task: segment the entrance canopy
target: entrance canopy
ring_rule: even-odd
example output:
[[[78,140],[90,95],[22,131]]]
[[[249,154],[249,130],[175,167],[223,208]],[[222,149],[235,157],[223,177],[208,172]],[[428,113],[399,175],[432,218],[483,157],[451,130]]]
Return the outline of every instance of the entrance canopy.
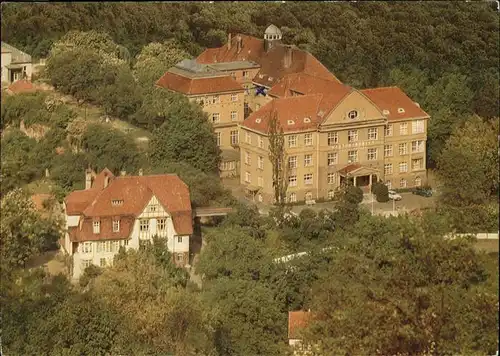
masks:
[[[371,167],[363,166],[359,164],[351,164],[347,166],[338,171],[339,175],[345,177],[367,176],[375,174],[379,174],[380,172],[379,170]]]

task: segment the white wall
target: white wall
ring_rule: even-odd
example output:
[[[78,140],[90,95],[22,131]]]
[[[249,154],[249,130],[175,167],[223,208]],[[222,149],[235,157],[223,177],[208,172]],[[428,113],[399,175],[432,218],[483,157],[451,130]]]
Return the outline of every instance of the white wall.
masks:
[[[120,247],[123,246],[127,249],[131,247],[125,245],[125,240],[115,240],[111,241],[112,247],[111,252],[104,252],[102,251],[98,252],[98,243],[103,241],[98,241],[86,242],[92,245],[91,252],[85,253],[83,251],[84,243],[78,243],[78,247],[77,251],[73,256],[73,278],[78,279],[83,273],[84,269],[83,265],[83,261],[87,260],[91,260],[93,265],[100,266],[101,258],[106,258],[106,265],[108,266],[112,265],[114,256],[117,254]],[[118,246],[112,244],[116,241],[118,241]]]
[[[1,82],[7,82],[9,81],[8,74],[8,69],[5,67],[11,63],[11,53],[2,53],[1,56],[1,66],[2,70],[1,77]]]

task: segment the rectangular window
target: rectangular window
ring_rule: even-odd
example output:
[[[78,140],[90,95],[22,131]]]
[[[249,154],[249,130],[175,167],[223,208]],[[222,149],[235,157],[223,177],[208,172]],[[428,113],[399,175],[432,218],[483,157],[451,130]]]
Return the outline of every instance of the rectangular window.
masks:
[[[423,169],[423,159],[421,158],[417,159],[413,159],[412,162],[412,171],[419,170]]]
[[[424,133],[424,120],[414,120],[416,121],[412,121],[412,134]]]
[[[251,176],[250,172],[245,172],[245,182],[250,183],[251,183]]]
[[[407,135],[408,133],[408,124],[406,123],[400,123],[400,135]]]
[[[238,119],[237,111],[231,111],[231,121],[237,121]]]
[[[393,145],[384,145],[384,156],[387,157],[392,157],[393,155]]]
[[[262,137],[260,136],[258,136],[258,147],[260,148],[264,148],[264,142]]]
[[[338,163],[338,153],[336,152],[329,152],[327,158],[328,166],[330,166],[334,165]]]
[[[120,220],[113,220],[112,226],[113,232],[119,232],[120,230]]]
[[[212,116],[212,123],[219,123],[220,121],[220,114],[218,113],[213,113]]]
[[[251,156],[249,152],[245,152],[245,164],[250,165],[251,165]]]
[[[92,242],[84,242],[82,246],[82,252],[85,253],[92,253]]]
[[[119,241],[112,241],[112,252],[116,252],[115,253],[119,251],[120,246]]]
[[[407,144],[405,143],[400,143],[398,147],[399,151],[399,155],[406,155],[408,153],[407,150]]]
[[[259,187],[263,187],[264,185],[263,181],[263,177],[258,177],[258,185]]]
[[[297,198],[296,193],[291,193],[290,196],[289,200],[291,201],[289,202],[296,202],[297,200]]]
[[[258,156],[258,168],[262,170],[264,169],[264,160],[262,156]]]
[[[217,146],[220,146],[221,144],[221,132],[216,132],[216,142]]]
[[[180,243],[184,242],[183,241],[183,237],[182,236],[178,236],[177,238],[177,242]]]
[[[391,124],[387,124],[387,126],[385,128],[385,136],[392,136],[393,134],[393,125]]]
[[[377,140],[378,138],[378,129],[376,128],[369,128],[368,131],[368,139],[371,140]]]
[[[393,165],[391,164],[384,164],[384,174],[387,175],[391,175],[393,172]]]
[[[297,156],[291,156],[289,157],[288,158],[288,166],[290,169],[294,169],[297,168]]]
[[[292,135],[288,136],[288,146],[291,147],[296,147],[297,145],[297,136],[295,135]]]
[[[165,231],[166,227],[166,219],[162,218],[163,219],[158,219],[156,220],[157,224],[157,230],[160,231]]]
[[[293,175],[295,176],[289,176],[289,186],[292,187],[297,186],[297,176]]]
[[[412,153],[419,152],[424,152],[425,148],[425,141],[421,140],[416,140],[418,141],[412,141]]]
[[[377,159],[377,149],[375,148],[369,148],[367,151],[367,157],[368,161],[378,160]]]
[[[93,221],[93,233],[95,234],[99,234],[100,232],[100,221]]]
[[[312,185],[313,183],[313,175],[310,173],[304,175],[304,184],[307,185]]]
[[[106,262],[107,262],[106,258],[100,258],[100,267],[106,267]]]
[[[92,260],[90,259],[86,259],[88,260],[82,260],[81,262],[81,266],[82,270],[84,270],[88,267],[92,265]]]
[[[108,252],[108,253],[112,252],[112,248],[111,241],[107,240],[109,241],[105,241],[104,248],[104,252]]]
[[[242,74],[243,78],[248,78],[249,76],[249,75],[248,71],[243,71]]]
[[[231,94],[231,102],[235,102],[238,101],[238,95],[236,94]]]
[[[251,144],[251,134],[248,132],[246,132],[245,135],[245,139],[246,143]]]
[[[405,188],[407,187],[407,183],[406,179],[402,178],[404,179],[400,179],[400,188]]]
[[[148,232],[149,230],[149,219],[142,219],[141,218],[139,228],[140,226],[140,232]]]
[[[335,173],[328,173],[327,178],[328,185],[329,184],[335,184]]]
[[[304,134],[304,145],[307,146],[312,146],[313,144],[313,134],[311,133],[308,133]]]
[[[217,95],[216,95],[212,97],[212,103],[215,104],[220,103],[220,97]]]
[[[358,161],[358,152],[355,150],[351,150],[353,151],[348,151],[348,163],[354,163]]]
[[[348,133],[348,142],[356,142],[358,139],[358,130],[349,130]]]
[[[399,165],[399,172],[402,173],[406,173],[408,170],[408,166],[407,162],[400,162]]]
[[[329,132],[328,135],[328,144],[329,146],[333,146],[334,144],[338,144],[338,133],[336,132]]]
[[[307,154],[305,155],[304,156],[304,165],[305,167],[310,166],[312,166],[312,154]]]
[[[239,141],[238,131],[236,130],[232,131],[230,131],[231,146],[232,145],[237,145]]]

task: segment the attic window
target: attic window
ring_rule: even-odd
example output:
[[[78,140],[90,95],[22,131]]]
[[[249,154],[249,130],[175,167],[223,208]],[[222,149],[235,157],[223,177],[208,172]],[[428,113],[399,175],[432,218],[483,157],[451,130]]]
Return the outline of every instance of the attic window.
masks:
[[[265,76],[263,74],[259,74],[259,78],[261,79]]]
[[[355,110],[351,110],[348,114],[348,118],[351,119],[356,119],[358,116],[358,112]]]
[[[273,79],[273,77],[268,77],[268,81],[272,81]]]
[[[288,120],[287,123],[289,125],[294,125],[295,124],[294,120]]]
[[[111,202],[112,206],[119,206],[123,205],[123,200],[112,200]]]
[[[312,120],[308,117],[307,117],[305,118],[304,119],[304,123],[310,123],[311,121]]]
[[[415,105],[418,107],[420,107],[420,104],[417,102],[415,102]]]
[[[405,112],[404,108],[398,108],[398,113],[404,113]]]
[[[257,123],[261,123],[261,118],[258,118],[254,121]]]
[[[383,114],[385,115],[389,115],[390,113],[390,111],[388,110],[383,110]]]
[[[323,117],[324,115],[324,111],[322,110],[320,111],[319,111],[318,115],[319,117]]]

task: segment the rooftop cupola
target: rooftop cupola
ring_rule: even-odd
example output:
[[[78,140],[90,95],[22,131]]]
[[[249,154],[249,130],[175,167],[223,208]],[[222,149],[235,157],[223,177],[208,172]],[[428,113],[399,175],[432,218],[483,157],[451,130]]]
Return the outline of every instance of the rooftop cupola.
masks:
[[[282,33],[280,29],[276,26],[272,24],[270,25],[269,25],[265,31],[264,35],[265,45],[265,50],[268,51],[272,48],[276,46],[277,44],[281,43],[282,35]]]

